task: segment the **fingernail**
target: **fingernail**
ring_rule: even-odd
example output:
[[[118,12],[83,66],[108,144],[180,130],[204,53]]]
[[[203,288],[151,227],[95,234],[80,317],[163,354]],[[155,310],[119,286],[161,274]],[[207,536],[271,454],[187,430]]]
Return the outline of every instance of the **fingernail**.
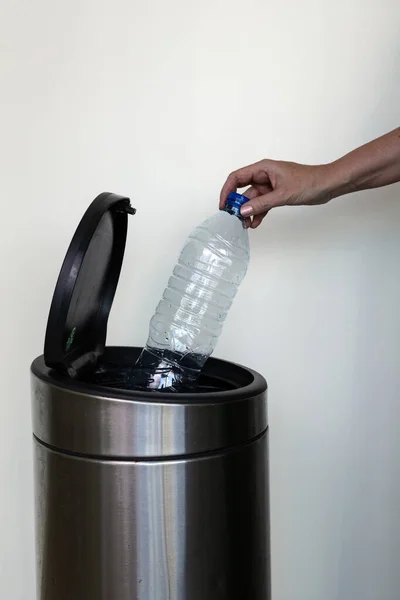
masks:
[[[246,217],[251,215],[253,212],[253,207],[250,205],[245,205],[241,207],[241,215]]]

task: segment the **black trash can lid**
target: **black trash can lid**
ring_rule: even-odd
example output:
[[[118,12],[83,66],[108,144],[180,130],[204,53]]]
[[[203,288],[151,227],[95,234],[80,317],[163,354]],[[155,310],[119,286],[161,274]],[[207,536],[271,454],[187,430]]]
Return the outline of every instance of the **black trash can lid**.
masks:
[[[120,275],[126,242],[128,214],[135,214],[136,210],[131,207],[129,198],[107,192],[99,195],[90,205],[79,224],[68,249],[58,278],[51,305],[47,326],[44,351],[45,362],[48,367],[75,377],[94,368],[105,347],[108,319]]]

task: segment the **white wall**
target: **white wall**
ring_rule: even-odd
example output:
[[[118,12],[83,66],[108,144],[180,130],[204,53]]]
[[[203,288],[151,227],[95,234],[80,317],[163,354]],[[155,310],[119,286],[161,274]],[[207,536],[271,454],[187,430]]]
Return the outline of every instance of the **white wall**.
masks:
[[[146,325],[187,231],[216,208],[218,191],[229,170],[266,156],[308,162],[325,162],[399,124],[400,97],[399,54],[400,5],[398,0],[288,0],[281,2],[254,0],[215,0],[202,3],[191,0],[72,0],[65,2],[14,0],[0,6],[0,73],[1,295],[0,299],[2,380],[0,434],[0,598],[34,600],[31,450],[28,370],[31,359],[41,352],[48,307],[62,258],[76,225],[91,199],[104,189],[130,195],[139,213],[132,219],[122,279],[112,315],[109,338],[114,343],[141,344],[146,338]],[[229,317],[216,354],[257,368],[269,379],[270,391],[274,600],[397,600],[400,592],[400,450],[399,317],[400,187],[340,199],[325,207],[276,210],[253,236],[251,269]]]

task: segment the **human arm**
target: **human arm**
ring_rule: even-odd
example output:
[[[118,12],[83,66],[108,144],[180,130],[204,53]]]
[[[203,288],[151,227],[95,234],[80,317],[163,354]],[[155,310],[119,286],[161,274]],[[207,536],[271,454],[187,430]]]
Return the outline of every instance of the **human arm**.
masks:
[[[309,205],[324,204],[334,198],[353,192],[385,186],[400,181],[400,127],[362,146],[331,163],[323,165],[305,165],[284,161],[264,160],[233,172],[229,176],[222,189],[220,199],[220,207],[223,207],[229,193],[239,188],[250,186],[244,193],[251,200],[242,207],[242,216],[253,217],[251,228],[257,227],[271,208],[288,205]]]

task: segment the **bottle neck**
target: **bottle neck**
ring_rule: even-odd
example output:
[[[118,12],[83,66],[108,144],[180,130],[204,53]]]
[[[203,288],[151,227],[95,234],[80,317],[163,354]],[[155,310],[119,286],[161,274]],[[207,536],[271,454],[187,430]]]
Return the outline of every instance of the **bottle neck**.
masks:
[[[231,215],[236,216],[240,221],[244,222],[244,219],[240,213],[240,206],[227,203],[223,209],[221,209]]]

